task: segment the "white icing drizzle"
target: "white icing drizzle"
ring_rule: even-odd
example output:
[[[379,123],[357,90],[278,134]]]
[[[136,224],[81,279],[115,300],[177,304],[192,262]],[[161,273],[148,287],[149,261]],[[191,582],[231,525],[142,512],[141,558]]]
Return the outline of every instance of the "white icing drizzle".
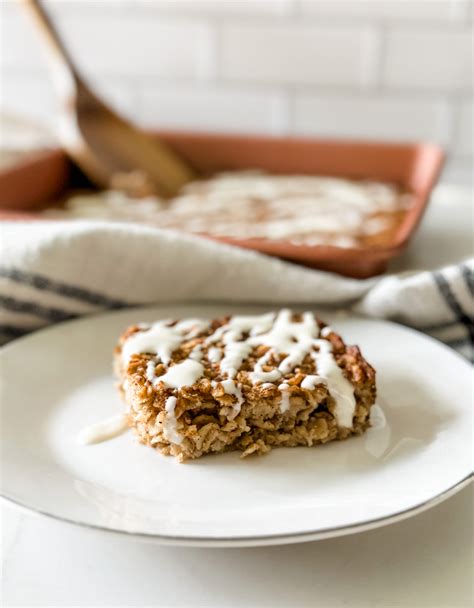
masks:
[[[236,385],[234,380],[230,379],[221,381],[221,384],[226,394],[234,395],[237,399],[237,402],[233,406],[234,412],[232,418],[235,418],[239,413],[244,400],[241,389]]]
[[[308,390],[313,390],[316,386],[317,385],[322,383],[326,384],[326,379],[320,376],[316,375],[307,375],[301,383],[301,388]]]
[[[253,345],[249,339],[241,341],[245,332],[253,335],[267,331],[271,328],[275,318],[275,313],[268,313],[263,315],[253,316],[249,315],[245,316],[236,316],[232,317],[227,324],[218,328],[214,334],[207,339],[207,343],[214,343],[221,339],[225,343],[224,356],[220,364],[221,371],[229,376],[229,378],[234,378],[243,362],[247,359],[251,352]]]
[[[319,328],[312,313],[304,313],[301,322],[292,322],[291,317],[291,311],[284,309],[278,315],[273,325],[268,332],[261,335],[253,335],[247,341],[254,345],[262,345],[270,346],[270,350],[257,362],[254,372],[250,375],[252,382],[276,381],[284,375],[291,372],[296,366],[302,363],[306,355],[310,352],[313,339],[319,334]],[[286,357],[275,370],[264,372],[262,366],[266,364],[272,353],[280,354],[287,353]]]
[[[205,331],[209,328],[210,324],[209,320],[193,319],[185,319],[180,321],[175,325],[174,329],[181,334],[187,334],[189,338],[193,338]]]
[[[290,406],[290,400],[289,385],[285,383],[281,383],[278,387],[281,392],[281,396],[280,411],[283,413],[289,410]]]
[[[146,369],[146,377],[148,381],[152,383],[156,380],[156,376],[155,372],[156,364],[155,362],[150,360],[147,364]]]
[[[283,375],[291,372],[296,366],[301,364],[308,353],[307,345],[303,345],[299,348],[295,346],[292,350],[291,354],[286,357],[280,364],[278,367],[278,369]]]
[[[201,361],[203,356],[202,348],[203,347],[199,344],[194,347],[189,356],[190,359],[200,362]]]
[[[217,328],[214,333],[209,336],[205,339],[204,344],[209,345],[213,344],[219,341],[223,336],[227,328],[227,325],[224,325]]]
[[[177,419],[175,414],[175,410],[177,402],[177,397],[171,396],[167,398],[165,405],[166,417],[163,426],[163,433],[165,438],[172,443],[181,444],[183,440],[182,436],[177,429]]]
[[[290,319],[292,314],[290,310],[283,309],[278,315],[272,327],[267,333],[252,336],[247,340],[252,346],[263,345],[270,346],[276,354],[287,353],[287,358],[282,362],[288,370],[286,373],[292,372],[291,360],[301,357],[302,348],[306,349],[306,353],[310,352],[313,339],[317,337],[319,333],[319,328],[314,317],[311,313],[304,313],[303,318],[301,322],[294,322]]]
[[[164,375],[154,378],[152,382],[155,386],[159,383],[163,383],[165,387],[179,389],[185,386],[191,386],[203,375],[204,367],[200,362],[189,359],[185,359],[185,360],[170,367]]]
[[[230,319],[228,326],[241,337],[243,333],[249,332],[252,335],[257,335],[269,331],[271,328],[275,319],[275,313],[273,312],[261,315],[253,316],[249,315],[241,316],[235,316]]]
[[[249,375],[251,382],[255,384],[278,380],[284,375],[292,372],[310,353],[316,364],[317,374],[304,378],[302,387],[313,390],[317,383],[327,383],[328,390],[335,402],[335,416],[339,425],[343,427],[351,427],[355,406],[354,388],[344,375],[333,356],[330,341],[318,339],[319,327],[313,315],[309,312],[303,313],[301,321],[292,321],[292,312],[284,308],[277,316],[267,315],[260,317],[236,317],[231,319],[227,325],[220,328],[218,339],[222,339],[225,345],[224,358],[221,363],[221,371],[231,379],[234,378],[243,361],[249,356],[254,346],[266,345],[270,349],[257,361],[254,369]],[[269,360],[272,354],[283,354],[287,355],[277,368],[265,373],[263,367]],[[289,406],[288,384],[283,383],[279,385],[282,395],[282,412]],[[243,335],[246,331],[251,335],[243,341]],[[329,335],[333,329],[326,328],[325,334]]]
[[[209,328],[209,321],[196,319],[185,319],[173,326],[169,324],[173,322],[167,319],[155,323],[144,331],[138,332],[129,337],[123,345],[121,354],[123,362],[127,363],[133,354],[150,353],[157,355],[166,366],[170,363],[172,353],[182,344],[183,340],[190,339]],[[154,385],[162,381],[168,387],[176,388],[192,385],[202,374],[204,370],[201,362],[203,354],[201,344],[193,348],[188,359],[180,363],[170,367],[164,375],[157,377],[155,374],[156,362],[148,361],[146,368],[146,378]]]
[[[253,384],[259,384],[263,382],[272,382],[276,381],[280,379],[282,375],[278,369],[274,369],[270,371],[264,371],[263,366],[267,364],[272,354],[272,349],[270,349],[255,363],[254,371],[249,374],[250,379]]]
[[[225,345],[224,356],[220,364],[221,371],[229,376],[229,378],[234,378],[242,364],[244,360],[248,358],[252,350],[252,346],[246,342],[229,342]]]
[[[106,441],[116,437],[128,430],[128,425],[127,416],[124,414],[119,414],[89,426],[81,430],[77,435],[76,442],[81,445],[87,445],[94,444]]]
[[[274,384],[270,382],[266,382],[261,385],[261,388],[267,389],[265,388],[270,388],[274,387]]]
[[[267,346],[265,354],[258,359],[253,370],[249,372],[249,379],[254,384],[261,384],[265,387],[271,386],[302,364],[308,354],[316,364],[316,372],[305,377],[301,384],[302,389],[313,390],[319,383],[324,383],[335,402],[335,417],[340,427],[351,427],[356,403],[353,385],[345,377],[333,356],[331,343],[324,339],[319,339],[319,335],[326,337],[332,332],[332,328],[326,327],[320,332],[318,324],[312,313],[305,312],[299,321],[292,321],[292,311],[284,309],[277,314],[273,313],[256,316],[235,316],[204,340],[204,345],[212,345],[220,341],[224,344],[223,353],[221,347],[209,346],[207,357],[210,362],[220,363],[220,372],[226,377],[221,383],[225,392],[235,396],[234,416],[238,414],[244,400],[241,390],[234,380],[243,363],[257,346]],[[149,330],[132,336],[124,343],[125,359],[135,352],[156,353],[163,361],[168,360],[173,350],[179,347],[182,341],[190,336],[189,332],[202,332],[209,327],[209,322],[194,319],[181,321],[172,328],[164,322],[154,324]],[[168,368],[164,375],[155,377],[156,362],[147,363],[146,376],[155,386],[162,382],[165,387],[176,388],[193,385],[204,373],[202,345],[197,345],[187,359]],[[279,386],[281,393],[281,411],[287,411],[290,405],[288,383],[282,382]],[[263,369],[272,356],[286,355],[277,367],[267,372]]]
[[[266,372],[260,369],[249,374],[250,379],[253,384],[257,385],[261,383],[268,383],[275,382],[281,378],[282,376],[281,372],[277,368],[270,371]]]
[[[150,329],[138,332],[129,337],[122,346],[122,359],[126,365],[133,354],[150,353],[157,355],[166,366],[169,362],[173,351],[179,347],[183,339],[183,334],[178,332],[175,327],[171,327],[167,325],[168,321],[160,321],[153,324]]]
[[[170,326],[171,321],[167,319],[155,323],[146,330],[135,333],[126,340],[122,348],[122,360],[126,365],[133,354],[150,353],[157,355],[165,365],[169,365],[173,351],[177,349],[182,343],[184,338],[192,338],[209,328],[209,321],[204,321],[197,319],[188,319],[181,321],[174,326]]]
[[[353,385],[345,377],[341,369],[338,365],[332,353],[332,348],[331,343],[326,340],[317,340],[313,343],[320,349],[312,352],[312,357],[316,364],[318,374],[326,380],[329,393],[335,399],[335,416],[340,427],[352,428],[353,423],[353,418],[356,404]]]
[[[321,337],[326,338],[333,332],[333,329],[329,326],[325,326],[327,327],[322,328],[320,332]]]
[[[222,350],[216,347],[210,347],[207,354],[208,360],[212,363],[218,363],[222,358]]]

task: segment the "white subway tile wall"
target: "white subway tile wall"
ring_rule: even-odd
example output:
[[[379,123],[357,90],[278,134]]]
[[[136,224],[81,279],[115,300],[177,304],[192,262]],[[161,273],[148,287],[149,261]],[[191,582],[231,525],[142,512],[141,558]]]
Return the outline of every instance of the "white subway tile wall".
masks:
[[[459,166],[469,167],[472,160],[473,8],[472,0],[45,0],[60,30],[87,77],[117,108],[144,126],[222,131],[285,134],[290,133],[342,137],[429,140],[443,144]],[[20,6],[20,0],[1,0],[0,99],[2,108],[53,125],[56,104],[40,40]]]
[[[473,111],[472,100],[461,102],[457,115],[457,121],[455,129],[455,137],[453,147],[458,154],[467,157],[471,157],[473,153]]]
[[[434,0],[346,0],[301,0],[303,11],[309,15],[324,17],[333,17],[349,19],[357,18],[368,19],[403,20],[419,22],[425,22],[429,20],[439,21],[462,19],[469,16],[469,2]]]
[[[328,137],[335,132],[357,138],[369,137],[371,138],[432,140],[434,132],[437,142],[444,144],[449,143],[449,106],[445,101],[438,99],[422,99],[414,97],[381,95],[377,96],[363,94],[357,97],[353,94],[349,99],[346,95],[328,96],[301,95],[295,102],[294,111],[294,127],[298,133],[320,134]]]
[[[472,29],[438,27],[426,32],[393,30],[387,34],[385,63],[383,71],[383,84],[389,87],[453,91],[472,88]]]
[[[146,124],[155,125],[157,113],[161,114],[160,125],[171,128],[179,126],[184,129],[202,128],[217,131],[242,132],[260,132],[282,134],[288,131],[286,120],[288,113],[286,97],[270,90],[258,91],[241,89],[232,87],[219,88],[208,85],[203,87],[194,85],[160,87],[160,85],[148,87],[142,93],[141,104],[142,108],[141,117]]]
[[[279,25],[223,26],[221,31],[220,66],[219,76],[225,81],[229,80],[234,82],[275,83],[283,85],[344,86],[358,88],[375,84],[374,61],[376,57],[376,46],[377,36],[375,30],[366,27],[310,26],[300,23],[296,26],[292,22]]]

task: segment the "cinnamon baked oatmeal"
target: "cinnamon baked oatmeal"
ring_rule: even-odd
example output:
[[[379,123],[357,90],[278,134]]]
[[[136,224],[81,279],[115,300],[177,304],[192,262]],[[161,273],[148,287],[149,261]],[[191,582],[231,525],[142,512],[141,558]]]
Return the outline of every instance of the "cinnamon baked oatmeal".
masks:
[[[396,185],[368,180],[356,180],[319,176],[291,175],[272,175],[254,171],[237,171],[220,174],[190,183],[174,198],[166,201],[154,196],[135,198],[120,192],[110,191],[104,193],[75,195],[67,200],[63,209],[50,209],[45,212],[49,217],[101,219],[139,223],[217,238],[240,240],[256,239],[270,241],[287,241],[296,246],[330,245],[341,248],[376,247],[391,242],[414,198],[408,193],[401,191]]]
[[[346,346],[339,335],[309,312],[301,314],[283,310],[258,316],[233,316],[210,321],[201,319],[163,320],[150,325],[134,325],[124,332],[115,351],[115,366],[121,394],[129,409],[130,423],[141,442],[184,461],[207,454],[235,450],[242,451],[242,457],[255,453],[266,453],[273,447],[311,446],[364,433],[369,425],[370,410],[375,400],[375,371],[363,357],[357,346]]]

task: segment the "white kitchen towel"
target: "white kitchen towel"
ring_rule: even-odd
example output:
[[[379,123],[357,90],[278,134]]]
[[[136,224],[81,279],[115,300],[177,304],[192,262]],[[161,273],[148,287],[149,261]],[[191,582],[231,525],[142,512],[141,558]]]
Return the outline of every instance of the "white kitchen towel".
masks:
[[[474,332],[474,259],[437,270],[386,276],[364,280],[356,280],[305,268],[245,250],[178,233],[140,226],[90,221],[68,222],[3,222],[1,229],[0,301],[0,331],[4,342],[50,324],[105,310],[152,303],[214,301],[284,304],[326,305],[352,310],[361,314],[398,321],[433,335],[472,360]]]

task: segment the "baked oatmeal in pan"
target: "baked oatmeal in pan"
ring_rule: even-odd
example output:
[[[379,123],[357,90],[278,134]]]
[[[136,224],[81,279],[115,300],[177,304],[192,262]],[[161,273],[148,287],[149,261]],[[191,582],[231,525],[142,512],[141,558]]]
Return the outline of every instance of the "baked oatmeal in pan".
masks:
[[[369,180],[351,180],[331,177],[296,175],[272,175],[254,171],[235,171],[216,175],[208,179],[199,180],[186,185],[176,197],[166,201],[154,196],[137,198],[115,191],[92,194],[78,194],[68,199],[63,209],[50,209],[45,212],[48,217],[100,219],[134,222],[191,233],[238,240],[259,239],[272,242],[287,241],[295,246],[332,246],[342,248],[376,247],[391,242],[413,201],[413,197],[393,184]]]

